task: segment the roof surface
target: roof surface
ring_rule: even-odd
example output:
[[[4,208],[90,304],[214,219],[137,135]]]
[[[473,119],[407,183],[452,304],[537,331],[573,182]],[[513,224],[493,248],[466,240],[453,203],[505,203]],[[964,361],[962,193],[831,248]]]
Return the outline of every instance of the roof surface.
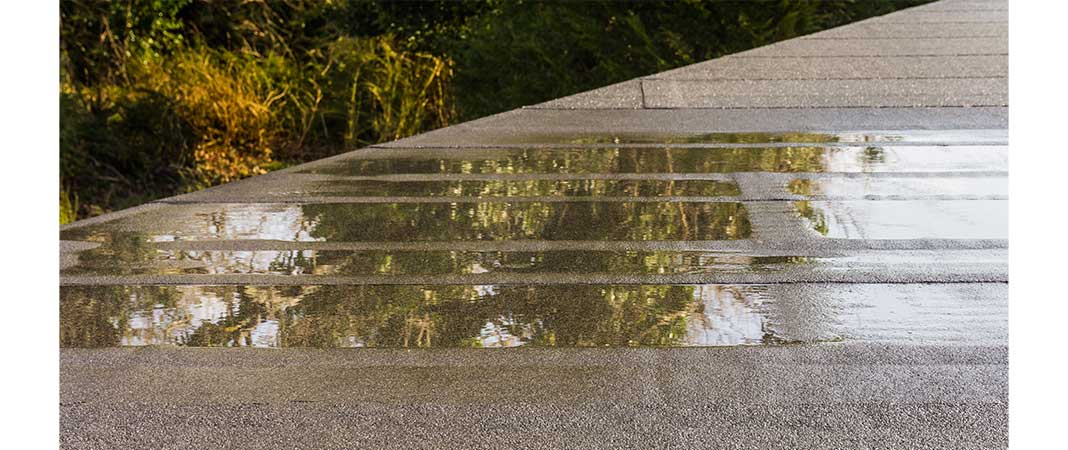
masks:
[[[61,440],[64,447],[656,447],[680,445],[710,447],[1002,447],[1007,445],[1008,354],[1007,189],[1007,5],[1000,0],[944,0],[782,42],[67,225],[61,230]]]

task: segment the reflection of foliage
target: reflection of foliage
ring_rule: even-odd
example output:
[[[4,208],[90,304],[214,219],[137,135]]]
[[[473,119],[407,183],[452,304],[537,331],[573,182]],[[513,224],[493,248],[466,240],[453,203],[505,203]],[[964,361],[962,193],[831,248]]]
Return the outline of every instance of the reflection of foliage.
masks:
[[[420,346],[475,346],[481,329],[488,323],[495,323],[515,336],[526,336],[528,345],[569,346],[673,345],[685,336],[685,316],[693,304],[693,288],[676,286],[536,286],[493,286],[480,289],[493,291],[491,296],[471,286],[418,287],[373,285],[350,287],[323,287],[305,297],[301,304],[286,311],[291,324],[281,345],[327,347],[352,345],[413,347]]]
[[[830,143],[839,141],[839,137],[833,134],[813,133],[786,133],[748,132],[746,133],[715,133],[684,135],[680,134],[664,135],[655,134],[607,136],[587,136],[570,139],[566,142],[576,144],[647,143],[689,144],[696,143],[723,143],[746,144],[775,143]]]
[[[100,286],[68,286],[60,289],[60,325],[61,347],[95,347],[125,345],[177,344],[200,346],[219,346],[250,345],[249,330],[267,318],[273,318],[278,307],[271,306],[270,295],[263,296],[260,289],[242,287]],[[217,320],[208,319],[194,322],[200,310],[200,316],[221,307],[221,311]]]
[[[522,288],[509,291],[502,288],[501,294],[507,301],[513,299],[518,303],[512,310],[539,319],[531,344],[559,346],[621,346],[678,344],[685,336],[687,314],[694,307],[693,286],[635,286],[631,287],[569,286],[564,288]]]
[[[796,195],[811,196],[818,193],[818,185],[814,184],[812,179],[792,179],[787,186],[788,191]]]
[[[103,347],[119,345],[120,339],[120,331],[126,323],[120,318],[124,316],[124,303],[115,300],[123,298],[123,289],[119,287],[96,287],[81,289],[61,289],[60,305],[60,346],[65,347]],[[118,324],[111,322],[117,319]]]
[[[291,323],[281,340],[283,346],[333,347],[358,345],[363,346],[415,347],[420,346],[456,346],[462,339],[476,335],[485,320],[476,312],[478,305],[478,292],[470,286],[447,286],[425,289],[414,286],[391,286],[371,285],[367,286],[341,287],[325,286],[307,295],[300,304],[286,311],[287,321]]]
[[[226,302],[227,311],[218,322],[204,321],[197,326],[193,332],[179,337],[179,343],[191,346],[250,346],[251,342],[247,331],[266,317],[268,312],[265,303],[258,302],[245,286],[234,287],[232,293],[227,289],[222,291],[223,299],[231,295],[237,302]]]
[[[77,266],[68,270],[67,274],[73,274],[103,270],[106,274],[115,275],[128,275],[144,273],[146,268],[156,267],[156,251],[152,244],[146,240],[143,234],[131,232],[114,232],[107,235],[108,239],[106,243],[96,248],[78,252],[79,262]]]
[[[364,346],[389,347],[446,347],[483,345],[479,337],[485,327],[492,326],[520,339],[517,343],[545,346],[593,346],[678,345],[686,335],[686,315],[699,310],[692,286],[440,286],[367,285],[357,286],[280,287],[276,288],[222,287],[65,287],[61,289],[61,344],[66,347],[114,346],[123,343],[170,343],[195,346],[251,346],[250,331],[266,319],[279,322],[276,345],[318,347]],[[207,302],[225,306],[218,318],[190,324],[192,308],[204,308]]]
[[[381,275],[428,275],[496,273],[567,273],[668,274],[756,270],[769,265],[806,263],[803,257],[727,255],[695,251],[571,251],[563,250],[536,252],[468,251],[322,251],[300,250],[266,251],[184,251],[154,250],[150,244],[121,240],[135,245],[106,245],[79,253],[80,260],[77,265],[64,271],[64,275],[219,274],[236,274],[241,273],[287,275],[298,274],[356,276]]]
[[[483,180],[401,181],[336,179],[320,183],[317,188],[325,196],[333,195],[378,196],[449,196],[478,197],[573,196],[577,197],[598,196],[736,196],[741,194],[738,186],[733,182],[717,180],[609,180],[595,179],[573,180],[529,180],[519,179]]]
[[[459,173],[490,174],[545,173],[579,174],[598,173],[720,173],[753,171],[776,172],[820,172],[824,170],[824,157],[827,149],[822,147],[760,147],[756,148],[617,148],[592,150],[588,149],[552,149],[497,151],[494,155],[457,151],[452,151],[449,155],[433,154],[391,159],[347,159],[334,166],[315,170],[321,173],[364,176],[401,173]]]
[[[486,203],[399,203],[377,204],[311,204],[303,206],[305,215],[319,220],[312,236],[339,241],[487,240],[533,239],[558,240],[718,240],[747,238],[751,232],[746,207],[741,203],[567,202],[554,203],[528,202],[516,203],[490,202]]]
[[[828,234],[829,230],[824,213],[819,209],[812,206],[809,201],[805,200],[806,201],[795,201],[794,204],[800,216],[808,220],[816,231],[825,236]]]
[[[135,314],[151,314],[155,308],[172,308],[176,306],[177,293],[171,287],[139,287],[134,289],[118,286],[93,286],[89,287],[60,287],[60,346],[65,347],[102,347],[119,345],[122,339],[126,336]]]
[[[864,150],[860,157],[861,166],[865,168],[865,171],[869,170],[870,166],[886,163],[886,153],[885,148],[873,146],[867,146]]]
[[[811,257],[797,256],[761,256],[752,258],[750,268],[754,272],[774,272],[782,270],[784,266],[795,266],[816,263]]]

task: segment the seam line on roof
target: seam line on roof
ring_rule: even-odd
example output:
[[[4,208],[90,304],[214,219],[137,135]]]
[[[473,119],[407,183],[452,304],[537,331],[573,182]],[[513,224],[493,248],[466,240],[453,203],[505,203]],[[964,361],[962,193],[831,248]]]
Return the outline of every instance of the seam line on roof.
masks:
[[[641,79],[649,81],[692,81],[696,82],[707,81],[800,81],[813,80],[817,81],[828,80],[942,80],[951,79],[972,80],[995,79],[1008,79],[1008,76],[932,76],[909,77],[905,76],[883,77],[813,77],[791,78],[719,78],[715,77],[703,78],[676,78],[672,77],[664,78],[660,78],[655,75]],[[643,106],[644,104],[644,89],[643,91]]]
[[[1007,8],[963,8],[942,9],[922,8],[907,10],[902,10],[914,13],[933,14],[960,12],[971,13],[994,12],[1008,12]]]
[[[939,39],[963,39],[986,38],[1000,38],[1007,37],[1007,33],[1001,33],[992,35],[987,34],[979,35],[973,35],[933,36],[909,37],[852,37],[848,36],[840,37],[830,37],[814,36],[797,38],[804,40],[851,40],[855,41],[860,40],[916,40]]]
[[[996,21],[934,21],[928,22],[906,21],[886,21],[874,22],[871,24],[925,24],[929,25],[952,24],[1003,24],[1007,25],[1008,21],[998,20]]]
[[[918,58],[942,58],[960,56],[1008,56],[1008,53],[998,53],[996,54],[971,54],[963,55],[941,54],[893,55],[821,55],[815,56],[811,55],[781,56],[783,58],[813,58],[836,59],[858,59],[862,58],[869,59],[895,59]],[[709,63],[713,61],[728,61],[740,58],[741,54],[733,54],[718,58],[673,69],[648,76],[653,76],[662,74],[688,67],[701,65]]]
[[[646,101],[646,97],[644,87],[644,83],[643,79],[639,79],[638,81],[640,93],[640,102],[641,100],[640,107],[643,109],[645,109],[647,105]]]
[[[926,36],[912,36],[890,37],[854,37],[844,36],[836,37],[832,36],[824,37],[813,35],[811,36],[804,36],[796,38],[796,40],[806,41],[809,40],[848,40],[857,41],[880,40],[936,40],[940,41],[949,40],[958,40],[979,38],[988,39],[992,39],[1004,36],[940,36],[936,37]]]
[[[884,55],[790,55],[786,54],[782,55],[755,55],[737,54],[729,56],[731,58],[749,58],[753,59],[760,58],[771,59],[794,58],[819,58],[842,57],[869,57],[873,58],[896,57],[946,57],[969,56],[1008,56],[1008,53],[957,53],[953,54],[906,54]]]
[[[768,109],[791,110],[822,109],[929,109],[952,108],[960,109],[975,108],[1007,108],[1009,104],[955,104],[951,105],[926,105],[904,106],[851,105],[807,106],[723,106],[693,107],[648,107],[642,109],[651,110],[763,110]],[[590,108],[568,107],[562,108],[542,107],[540,108],[529,108],[533,110],[550,111],[635,111],[635,108]]]
[[[382,144],[377,144],[364,148],[387,150],[447,150],[480,149],[585,149],[646,148],[655,149],[668,148],[703,148],[707,149],[726,148],[770,148],[808,146],[831,147],[855,147],[868,145],[870,143],[842,142],[824,142],[816,143],[794,142],[742,143],[674,143],[670,142],[626,143],[601,143],[585,144],[532,142],[526,143],[491,144],[487,143],[475,144],[455,144],[449,145],[441,144],[410,146],[405,146]],[[902,147],[925,146],[982,146],[986,147],[1007,146],[1008,141],[944,141],[933,140],[927,141],[892,142],[888,146]],[[591,174],[573,174],[584,176]],[[357,176],[346,176],[351,179]],[[369,175],[374,178],[379,175]],[[462,174],[466,176],[472,174]]]

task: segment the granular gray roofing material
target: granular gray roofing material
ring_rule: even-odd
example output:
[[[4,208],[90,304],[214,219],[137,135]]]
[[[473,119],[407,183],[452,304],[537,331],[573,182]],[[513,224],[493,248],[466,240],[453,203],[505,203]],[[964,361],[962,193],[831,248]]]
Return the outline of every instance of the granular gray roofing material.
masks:
[[[434,448],[869,447],[1003,447],[1007,445],[1008,362],[1007,291],[1007,5],[1003,0],[943,0],[725,57],[624,82],[221,186],[62,226],[61,267],[60,435],[62,447]]]

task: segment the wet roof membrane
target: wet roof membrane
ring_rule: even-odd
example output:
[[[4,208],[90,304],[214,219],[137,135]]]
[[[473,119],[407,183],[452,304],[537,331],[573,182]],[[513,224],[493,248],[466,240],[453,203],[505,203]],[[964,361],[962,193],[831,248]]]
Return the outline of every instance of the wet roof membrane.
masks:
[[[1003,448],[1008,446],[1008,106],[1007,3],[1003,0],[941,0],[801,37],[397,140],[64,226],[61,233],[59,306],[61,446],[85,448],[394,448],[544,447],[549,448]]]
[[[982,131],[866,133],[740,133],[685,136],[535,136],[527,147],[429,148],[372,148],[275,174],[165,201],[103,221],[65,228],[62,240],[81,243],[64,265],[61,292],[62,345],[72,347],[164,345],[173,346],[359,347],[672,346],[778,345],[848,342],[1000,342],[1004,337],[1007,148],[1000,133]]]

